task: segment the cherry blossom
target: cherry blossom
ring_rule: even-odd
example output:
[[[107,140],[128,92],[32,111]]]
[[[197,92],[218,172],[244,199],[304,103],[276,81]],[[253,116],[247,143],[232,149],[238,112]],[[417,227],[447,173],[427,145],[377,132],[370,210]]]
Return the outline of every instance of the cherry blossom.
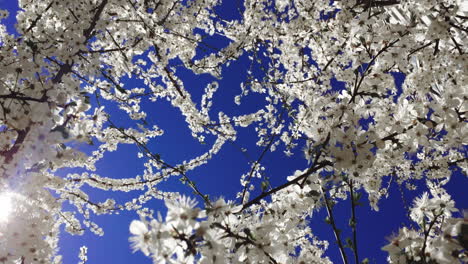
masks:
[[[141,217],[130,224],[130,248],[141,251],[155,263],[332,263],[326,254],[329,247],[338,247],[343,263],[366,262],[358,252],[357,238],[358,226],[355,208],[361,203],[369,203],[376,212],[380,202],[394,185],[419,193],[407,213],[415,226],[403,226],[386,247],[389,263],[462,263],[467,261],[466,217],[460,217],[456,204],[444,186],[450,181],[451,170],[458,168],[466,174],[468,134],[466,85],[468,73],[467,53],[468,9],[465,1],[441,0],[327,1],[241,0],[236,19],[224,19],[217,9],[222,0],[158,1],[136,0],[97,0],[59,1],[19,0],[20,11],[15,15],[0,9],[0,21],[9,16],[16,16],[16,32],[8,32],[5,25],[0,24],[0,191],[11,194],[12,209],[8,217],[15,220],[13,225],[0,222],[0,263],[61,263],[58,248],[60,230],[78,235],[90,231],[103,236],[104,230],[92,220],[96,214],[117,214],[123,210],[136,211]],[[228,143],[236,144],[245,130],[254,131],[255,145],[239,149],[248,159],[249,169],[241,175],[236,200],[211,199],[191,176],[196,168],[210,164]],[[180,113],[192,137],[208,147],[202,152],[170,162],[153,145],[166,131],[152,122],[152,106],[166,101]],[[110,152],[121,151],[124,144],[136,146],[143,169],[138,175],[101,175],[96,168]],[[228,90],[220,84],[224,74],[238,61],[247,61],[244,68],[246,76],[233,99],[240,112],[219,111],[215,99]],[[306,165],[283,177],[282,184],[271,184],[264,160],[268,154],[298,155],[298,149],[303,151]],[[352,208],[349,227],[353,235],[350,244],[344,242],[334,216],[334,204],[348,202]],[[326,241],[312,233],[309,221],[318,210],[324,210],[336,241]],[[193,197],[158,188],[163,181],[177,179],[193,191]],[[168,213],[156,217],[146,204],[149,200],[164,200]],[[211,78],[202,88],[184,78],[184,72]],[[88,193],[89,187],[109,192],[109,199],[94,201]],[[244,103],[251,94],[262,98],[253,110]],[[113,199],[112,192],[138,193],[124,201]],[[221,38],[227,45],[214,47],[208,40],[213,37]],[[82,264],[87,262],[87,247],[78,251]],[[261,150],[257,157],[250,156],[249,147]],[[396,84],[395,74],[404,76],[403,84]],[[344,250],[350,246],[353,255]]]

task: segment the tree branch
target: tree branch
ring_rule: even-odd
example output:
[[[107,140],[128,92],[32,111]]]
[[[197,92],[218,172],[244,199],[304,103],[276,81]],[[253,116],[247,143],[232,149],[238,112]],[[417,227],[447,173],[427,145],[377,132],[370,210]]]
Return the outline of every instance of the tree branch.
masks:
[[[357,205],[355,199],[353,184],[352,180],[350,179],[348,184],[349,184],[351,200],[351,214],[352,212],[351,219],[351,226],[353,234],[353,243],[352,247],[354,252],[355,262],[357,264],[359,263],[358,251],[357,242],[357,229],[356,231],[357,221],[356,216],[355,209]]]
[[[298,177],[275,188],[267,192],[265,192],[261,194],[245,204],[243,206],[241,210],[242,211],[246,209],[255,204],[258,204],[262,199],[283,189],[289,186],[294,184],[298,184],[301,180],[307,177],[311,174],[327,166],[332,166],[333,164],[329,161],[322,161],[322,162],[315,164],[304,173]]]
[[[340,232],[337,227],[333,215],[331,207],[331,203],[327,196],[326,195],[326,191],[322,188],[321,187],[323,197],[324,197],[326,207],[329,219],[332,226],[335,237],[341,254],[342,260],[344,264],[348,264],[348,261],[347,256],[345,252],[344,246],[341,240],[340,236]]]
[[[99,6],[98,5],[97,10],[91,22],[89,27],[83,31],[84,37],[85,35],[85,39],[84,43],[87,43],[90,38],[92,37],[92,33],[96,25],[98,20],[99,20],[100,16],[103,11],[105,6],[108,2],[108,0],[103,0]]]
[[[12,160],[15,153],[17,153],[25,139],[30,130],[30,128],[29,126],[22,130],[18,130],[16,131],[18,135],[12,147],[8,150],[4,151],[0,151],[0,155],[4,156],[5,158],[5,163],[8,164]]]

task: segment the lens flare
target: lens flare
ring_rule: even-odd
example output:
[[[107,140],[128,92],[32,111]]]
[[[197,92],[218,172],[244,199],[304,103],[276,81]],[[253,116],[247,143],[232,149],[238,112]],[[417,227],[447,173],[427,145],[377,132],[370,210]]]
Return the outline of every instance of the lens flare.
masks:
[[[13,208],[12,203],[12,194],[7,192],[5,193],[1,193],[0,196],[0,222],[5,222],[8,218]]]

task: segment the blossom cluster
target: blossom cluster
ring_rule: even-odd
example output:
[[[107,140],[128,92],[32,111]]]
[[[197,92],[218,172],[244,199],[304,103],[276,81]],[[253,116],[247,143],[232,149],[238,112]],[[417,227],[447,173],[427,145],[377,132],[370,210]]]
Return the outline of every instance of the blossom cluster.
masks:
[[[174,201],[165,201],[168,211],[164,221],[160,214],[157,220],[142,213],[141,220],[134,220],[130,226],[132,246],[134,250],[140,250],[146,255],[151,257],[154,263],[314,263],[332,263],[322,254],[328,246],[327,242],[321,241],[312,235],[306,221],[301,217],[292,217],[290,223],[285,223],[280,220],[283,216],[276,213],[278,206],[285,206],[287,202],[283,204],[278,203],[274,208],[253,209],[250,213],[241,212],[241,207],[235,205],[222,199],[218,199],[211,207],[204,210],[195,207],[196,202],[183,196]],[[305,218],[305,211],[301,213]]]
[[[388,195],[392,183],[415,191],[418,182],[425,184],[431,192],[432,198],[425,194],[417,200],[409,215],[420,229],[402,228],[397,240],[387,248],[390,261],[430,261],[444,263],[466,260],[466,251],[454,240],[466,223],[452,216],[455,204],[442,187],[450,181],[451,168],[458,167],[466,174],[468,135],[466,82],[468,74],[467,52],[468,12],[466,1],[453,0],[357,1],[297,1],[241,0],[237,19],[225,19],[218,12],[219,0],[197,0],[185,1],[101,0],[59,1],[19,0],[20,11],[16,15],[15,34],[0,23],[0,192],[14,192],[16,207],[11,216],[17,220],[17,225],[0,225],[0,263],[61,263],[56,249],[62,224],[67,232],[80,235],[86,229],[102,236],[103,230],[91,219],[97,214],[115,214],[122,210],[138,210],[143,216],[131,225],[133,247],[152,257],[155,262],[250,263],[329,263],[324,254],[327,244],[314,236],[306,222],[314,210],[326,208],[340,249],[344,252],[338,231],[332,223],[332,205],[349,198],[355,208],[358,196],[364,193],[373,209],[379,211],[379,200]],[[236,142],[242,129],[255,130],[256,144],[240,150],[248,157],[248,169],[240,178],[238,200],[227,203],[223,200],[211,201],[190,177],[191,171],[213,161],[228,142]],[[151,146],[164,135],[164,129],[151,123],[153,104],[167,101],[180,112],[194,139],[210,146],[199,153],[170,162]],[[111,152],[121,150],[122,145],[135,145],[144,169],[136,175],[107,176],[96,172],[99,162]],[[271,186],[263,160],[272,151],[292,156],[301,146],[308,164],[276,186]],[[236,61],[247,61],[246,78],[239,87],[240,93],[232,99],[241,111],[232,114],[217,107],[215,96],[227,90],[217,83]],[[159,189],[158,184],[176,176],[206,203],[197,209],[193,199]],[[106,201],[94,201],[86,190],[90,188],[118,193],[136,191],[138,195],[117,203],[110,192]],[[164,199],[169,210],[166,218],[153,219],[144,206],[151,199]],[[186,71],[196,75],[212,76],[213,81],[199,89],[183,78]],[[252,94],[264,99],[253,110],[242,103]],[[217,36],[228,43],[223,47],[212,46],[208,40]],[[262,151],[258,158],[247,155],[253,149]],[[405,76],[403,84],[396,84],[395,75]],[[0,9],[0,20],[12,14]],[[63,169],[78,170],[62,175]],[[79,257],[86,261],[84,248]]]
[[[468,214],[465,212],[464,218],[457,218],[452,216],[452,212],[456,210],[448,194],[443,189],[437,188],[443,193],[432,193],[433,197],[429,198],[429,194],[425,193],[419,198],[415,199],[414,205],[411,209],[411,219],[419,225],[417,229],[405,227],[401,228],[396,236],[391,239],[390,243],[382,248],[389,253],[388,259],[389,263],[441,263],[448,264],[468,261],[468,255],[466,245],[466,240],[468,224]]]

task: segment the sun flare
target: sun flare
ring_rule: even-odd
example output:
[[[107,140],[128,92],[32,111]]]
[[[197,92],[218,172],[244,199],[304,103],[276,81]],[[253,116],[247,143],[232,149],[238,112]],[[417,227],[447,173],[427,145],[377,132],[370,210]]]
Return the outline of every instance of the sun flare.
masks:
[[[8,192],[4,193],[1,193],[0,196],[0,222],[3,222],[7,220],[13,208],[12,203],[12,194]]]

